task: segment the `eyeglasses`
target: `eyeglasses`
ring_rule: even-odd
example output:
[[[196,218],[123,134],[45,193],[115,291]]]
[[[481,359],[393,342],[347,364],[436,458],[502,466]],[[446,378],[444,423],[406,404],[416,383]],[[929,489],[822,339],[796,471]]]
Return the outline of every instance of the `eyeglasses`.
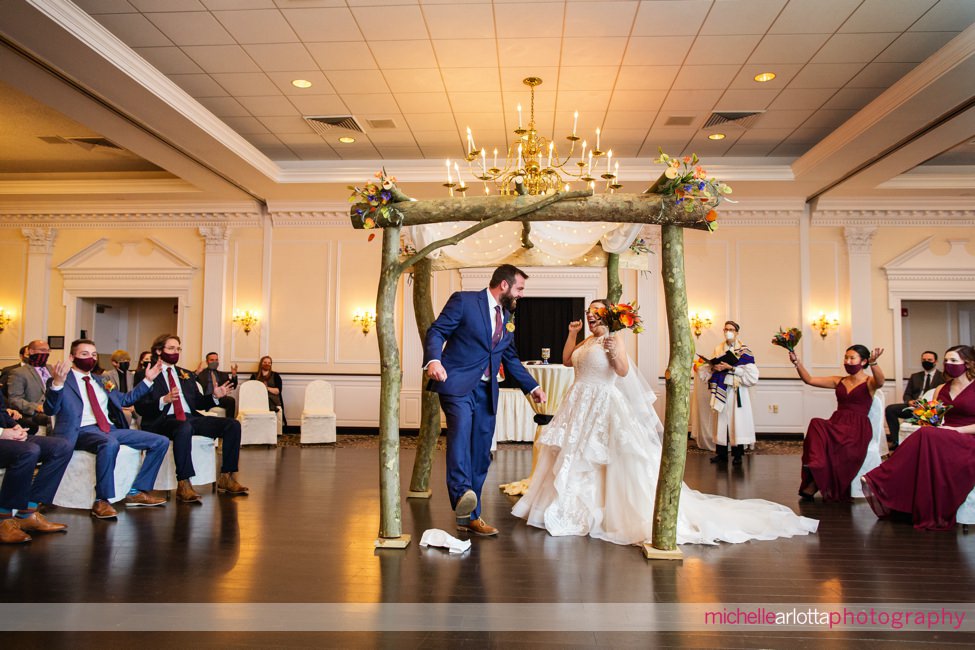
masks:
[[[161,349],[166,352],[181,352],[183,348],[179,347],[171,346],[167,346]]]

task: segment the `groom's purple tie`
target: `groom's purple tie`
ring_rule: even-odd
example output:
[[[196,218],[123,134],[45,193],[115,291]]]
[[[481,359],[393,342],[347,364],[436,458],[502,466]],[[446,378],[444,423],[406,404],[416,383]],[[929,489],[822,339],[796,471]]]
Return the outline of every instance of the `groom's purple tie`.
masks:
[[[492,338],[492,348],[496,346],[502,337],[502,315],[500,305],[495,305],[495,317],[494,332]]]

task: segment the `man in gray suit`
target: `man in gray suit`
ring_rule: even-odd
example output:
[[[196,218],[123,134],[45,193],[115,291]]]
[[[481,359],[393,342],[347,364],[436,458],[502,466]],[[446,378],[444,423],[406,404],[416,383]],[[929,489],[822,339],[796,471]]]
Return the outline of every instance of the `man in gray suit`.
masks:
[[[117,389],[122,395],[128,392],[139,382],[134,382],[134,371],[130,370],[131,356],[126,350],[118,349],[111,354],[111,367],[105,370],[105,376]],[[138,429],[140,418],[132,406],[121,408],[126,420],[125,424],[134,429]]]
[[[50,422],[50,418],[43,411],[43,406],[47,381],[52,375],[52,368],[47,363],[50,352],[50,348],[46,341],[36,340],[28,343],[28,365],[23,366],[11,372],[8,382],[9,406],[21,412],[24,418],[29,418],[37,425],[47,426]]]

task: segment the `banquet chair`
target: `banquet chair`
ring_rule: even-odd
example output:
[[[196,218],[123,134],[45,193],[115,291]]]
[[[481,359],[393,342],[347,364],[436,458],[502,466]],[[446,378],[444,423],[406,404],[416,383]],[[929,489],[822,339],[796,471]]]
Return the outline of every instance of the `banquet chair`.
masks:
[[[877,390],[874,394],[873,401],[867,417],[871,424],[872,434],[863,463],[851,485],[851,497],[860,498],[864,497],[860,480],[863,475],[880,465],[882,453],[886,450],[886,439],[884,425],[884,412],[885,400],[882,390]]]
[[[276,445],[278,433],[280,429],[280,415],[268,408],[268,395],[266,385],[256,380],[248,380],[241,384],[239,392],[238,418],[242,428],[241,445],[254,445],[259,444]]]
[[[90,509],[96,498],[95,492],[96,472],[96,455],[87,451],[75,450],[72,455],[53,500],[54,504],[60,507],[83,509]],[[121,445],[117,456],[114,476],[115,480],[115,496],[108,501],[115,503],[125,498],[133,484],[142,462],[142,451],[126,445]]]
[[[313,380],[306,386],[300,433],[300,444],[336,443],[336,415],[334,409],[334,398],[332,384],[322,380]]]
[[[191,439],[191,456],[195,474],[190,481],[194,485],[200,485],[213,484],[213,489],[216,490],[217,462],[216,457],[217,439],[194,435]],[[170,444],[168,451],[160,467],[154,486],[154,490],[172,490],[177,488],[176,470],[172,444]]]

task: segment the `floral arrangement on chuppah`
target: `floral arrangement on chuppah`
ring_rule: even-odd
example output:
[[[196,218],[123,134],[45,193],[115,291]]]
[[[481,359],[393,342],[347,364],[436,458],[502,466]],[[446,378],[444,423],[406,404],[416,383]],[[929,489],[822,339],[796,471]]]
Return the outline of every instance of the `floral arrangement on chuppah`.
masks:
[[[709,230],[713,232],[717,227],[718,212],[714,209],[721,200],[731,200],[726,198],[733,191],[729,185],[713,177],[709,178],[705,169],[699,165],[700,160],[695,153],[681,158],[668,156],[662,149],[658,149],[660,155],[655,159],[654,163],[666,165],[666,169],[647,192],[676,197],[675,203],[689,213],[694,211],[700,204],[713,207],[705,216],[705,221]]]

